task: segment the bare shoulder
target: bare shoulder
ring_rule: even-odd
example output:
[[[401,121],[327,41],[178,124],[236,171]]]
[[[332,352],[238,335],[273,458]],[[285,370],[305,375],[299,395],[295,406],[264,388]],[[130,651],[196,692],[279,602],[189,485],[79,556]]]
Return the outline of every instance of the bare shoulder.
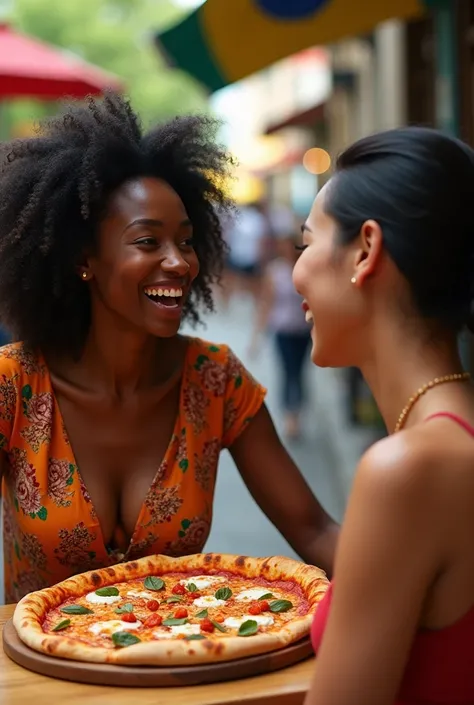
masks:
[[[418,426],[414,428],[383,439],[369,448],[363,456],[358,466],[354,482],[354,493],[365,498],[368,503],[376,499],[379,505],[387,503],[399,509],[403,508],[407,511],[419,511],[420,507],[433,508],[431,503],[439,500],[439,484],[436,479],[442,474],[445,463],[445,449],[435,442],[430,429]]]

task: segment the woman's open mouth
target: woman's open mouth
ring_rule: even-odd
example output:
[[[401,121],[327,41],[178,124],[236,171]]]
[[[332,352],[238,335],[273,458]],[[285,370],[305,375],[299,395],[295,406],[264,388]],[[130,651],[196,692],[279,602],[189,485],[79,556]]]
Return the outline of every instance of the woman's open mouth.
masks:
[[[179,287],[175,288],[149,287],[145,287],[144,292],[148,299],[159,306],[168,309],[174,309],[178,310],[181,309],[183,301],[183,290]]]

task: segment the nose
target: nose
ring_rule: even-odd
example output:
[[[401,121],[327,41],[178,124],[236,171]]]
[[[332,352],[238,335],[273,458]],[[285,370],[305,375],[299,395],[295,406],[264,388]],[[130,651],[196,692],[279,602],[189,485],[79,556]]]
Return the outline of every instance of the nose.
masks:
[[[174,245],[169,245],[166,250],[165,256],[160,264],[163,271],[183,276],[189,272],[190,265],[184,257],[181,251]]]

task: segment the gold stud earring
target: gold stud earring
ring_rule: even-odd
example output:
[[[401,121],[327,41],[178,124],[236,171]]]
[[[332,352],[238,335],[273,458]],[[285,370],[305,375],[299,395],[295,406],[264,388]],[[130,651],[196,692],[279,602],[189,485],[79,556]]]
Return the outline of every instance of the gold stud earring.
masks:
[[[82,277],[84,280],[87,279],[88,275],[87,272],[83,271],[82,273]]]
[[[357,282],[357,280],[355,276],[354,275],[351,279],[351,283],[354,284],[358,283]]]

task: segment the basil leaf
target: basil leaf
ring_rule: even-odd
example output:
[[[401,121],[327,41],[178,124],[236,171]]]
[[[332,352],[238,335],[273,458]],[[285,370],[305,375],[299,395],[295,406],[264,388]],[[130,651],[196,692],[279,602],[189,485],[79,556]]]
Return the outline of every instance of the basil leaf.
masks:
[[[127,603],[115,609],[115,613],[120,614],[128,613],[132,613],[134,607],[132,603]]]
[[[211,620],[210,620],[211,622],[215,627],[219,631],[224,633],[227,632],[227,629],[221,624],[215,621]]]
[[[163,626],[173,626],[182,625],[187,623],[187,618],[183,618],[179,619],[175,618],[169,618],[165,620],[162,623]]]
[[[144,582],[144,587],[148,589],[153,591],[157,591],[163,589],[165,585],[164,581],[160,578],[153,576],[148,576]]]
[[[62,612],[68,614],[76,615],[85,614],[93,614],[93,611],[90,609],[81,605],[69,605],[59,609]]]
[[[293,605],[291,601],[281,599],[283,600],[277,600],[271,603],[270,603],[269,607],[272,612],[277,613],[285,612],[291,609]]]
[[[69,619],[65,619],[56,624],[52,629],[53,633],[54,632],[60,631],[66,628],[71,625],[71,620]]]
[[[190,592],[196,592],[198,588],[197,587],[194,583],[191,582],[186,585],[187,590]]]
[[[208,616],[208,611],[207,609],[203,609],[203,610],[196,614],[195,617],[199,619],[207,618]]]
[[[259,601],[266,600],[273,598],[275,596],[271,593],[269,592],[264,594],[258,598]]]
[[[192,634],[185,637],[185,640],[201,640],[206,638],[206,637],[200,634]]]
[[[95,593],[96,595],[101,596],[107,597],[108,596],[118,596],[119,594],[119,590],[115,587],[104,587],[96,590]]]
[[[183,602],[184,600],[183,598],[177,595],[173,595],[165,599],[164,602],[170,604],[170,603],[174,603]]]
[[[256,634],[258,630],[258,623],[254,620],[248,620],[243,622],[240,627],[238,631],[238,636],[243,636],[241,637],[250,636]]]
[[[140,642],[141,640],[135,635],[129,632],[125,631],[119,631],[121,632],[116,632],[112,634],[112,638],[114,645],[120,647],[124,647],[132,645]]]
[[[219,600],[228,600],[232,597],[232,593],[233,594],[231,589],[227,587],[223,588],[219,588],[215,593],[215,598]]]

